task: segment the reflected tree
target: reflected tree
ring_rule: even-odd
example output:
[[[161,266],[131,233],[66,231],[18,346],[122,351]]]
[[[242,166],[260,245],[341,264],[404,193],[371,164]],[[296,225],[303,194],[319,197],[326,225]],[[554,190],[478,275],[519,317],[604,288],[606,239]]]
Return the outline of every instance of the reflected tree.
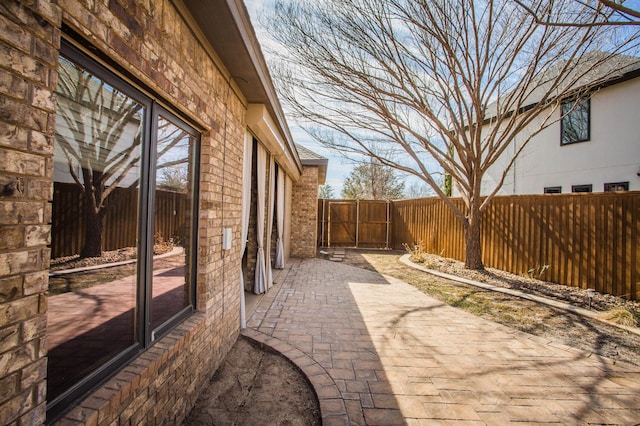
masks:
[[[81,257],[100,257],[103,249],[103,232],[107,201],[116,188],[136,188],[139,184],[145,107],[127,95],[65,58],[60,58],[57,93],[56,136],[56,145],[68,163],[68,175],[81,190],[84,209],[84,242],[80,253]],[[163,132],[159,127],[158,134],[164,138],[158,142],[157,158],[161,157],[185,139],[185,132]],[[187,160],[181,158],[177,160],[169,160],[157,168],[175,166]]]

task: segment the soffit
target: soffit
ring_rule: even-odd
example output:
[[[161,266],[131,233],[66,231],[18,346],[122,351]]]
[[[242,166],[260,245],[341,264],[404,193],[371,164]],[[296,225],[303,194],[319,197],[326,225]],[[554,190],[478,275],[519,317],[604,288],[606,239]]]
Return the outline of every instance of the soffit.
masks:
[[[181,0],[184,5],[201,32],[216,53],[231,77],[249,104],[263,104],[272,118],[278,131],[286,142],[286,148],[294,159],[294,167],[301,171],[301,165],[296,153],[286,120],[280,104],[263,55],[247,11],[242,0]]]

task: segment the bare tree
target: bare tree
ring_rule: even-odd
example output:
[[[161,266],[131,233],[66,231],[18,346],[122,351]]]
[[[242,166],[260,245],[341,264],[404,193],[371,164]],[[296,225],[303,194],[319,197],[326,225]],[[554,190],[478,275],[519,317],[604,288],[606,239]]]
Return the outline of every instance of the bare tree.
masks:
[[[61,59],[59,71],[57,92],[58,98],[56,143],[68,163],[69,175],[82,192],[85,216],[84,225],[85,236],[80,255],[85,258],[101,256],[103,248],[103,228],[108,198],[116,188],[136,188],[139,182],[142,135],[143,106],[113,87],[66,59]],[[158,125],[157,160],[186,140],[186,132],[164,121]],[[157,171],[167,167],[179,167],[188,161],[182,155],[177,158],[170,158],[156,166]]]
[[[404,182],[393,168],[384,165],[379,162],[377,158],[372,158],[368,161],[357,165],[346,178],[344,184],[342,191],[342,197],[346,199],[388,200],[404,198]]]
[[[518,154],[536,134],[560,118],[559,105],[563,99],[580,96],[602,83],[617,69],[610,62],[617,54],[629,52],[636,35],[621,34],[611,27],[553,27],[539,24],[530,13],[511,0],[433,0],[326,0],[319,2],[308,0],[277,0],[273,14],[265,23],[278,46],[270,57],[276,80],[288,107],[299,121],[320,141],[342,152],[372,155],[382,164],[415,175],[431,187],[447,204],[462,222],[465,230],[466,268],[483,269],[480,235],[482,213],[502,185]],[[502,179],[481,198],[484,173],[502,156],[508,155],[507,147],[523,129],[527,129],[525,139],[506,164]],[[449,200],[432,174],[436,170],[451,177],[465,202],[462,210]],[[551,9],[546,0],[538,0],[528,6],[548,20],[556,19],[558,11],[576,7],[573,0],[557,0]],[[598,20],[599,14],[581,8],[582,20]],[[606,49],[608,53],[591,54]]]
[[[434,195],[432,189],[423,182],[414,181],[406,187],[404,195],[405,197],[410,199],[423,198],[428,197]]]
[[[332,199],[334,196],[334,191],[332,186],[328,184],[323,185],[319,186],[319,190],[318,195],[319,199]]]
[[[515,0],[515,2],[529,12],[539,24],[553,26],[629,26],[640,25],[640,10],[626,6],[624,1],[599,0],[594,1],[574,0],[576,8],[563,12],[551,14],[556,18],[550,21],[547,14],[535,9],[536,2],[531,2],[524,0]],[[554,8],[553,2],[549,2],[547,7]]]
[[[189,181],[188,169],[185,164],[182,165],[172,166],[161,169],[159,178],[157,178],[157,185],[159,188],[177,192],[187,192]]]

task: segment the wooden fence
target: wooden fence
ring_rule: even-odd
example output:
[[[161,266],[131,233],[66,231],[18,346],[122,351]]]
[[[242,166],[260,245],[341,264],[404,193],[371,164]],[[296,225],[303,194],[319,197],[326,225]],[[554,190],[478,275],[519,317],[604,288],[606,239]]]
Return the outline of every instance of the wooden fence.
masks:
[[[640,299],[640,191],[619,193],[562,194],[495,197],[482,216],[482,240],[483,260],[486,266],[520,274],[549,265],[543,276],[545,280],[586,289],[593,288],[598,291],[636,300]],[[390,212],[391,231],[389,239],[391,248],[403,249],[403,243],[421,245],[428,252],[462,260],[465,254],[464,233],[461,221],[457,219],[443,201],[437,198],[393,201]],[[454,203],[462,208],[462,200],[454,199]],[[384,247],[384,240],[378,240],[378,246]],[[378,224],[378,236],[382,229]],[[383,209],[384,203],[377,208]]]
[[[391,203],[386,201],[368,200],[319,200],[318,207],[318,246],[345,247],[374,248],[390,248],[391,216]]]
[[[84,225],[85,221],[84,205],[82,193],[76,184],[54,183],[54,200],[52,204],[52,232],[51,257],[55,258],[79,254],[85,239]],[[138,230],[138,189],[117,188],[107,199],[103,233],[103,250],[108,251],[128,247],[136,246]],[[189,211],[189,202],[186,194],[170,191],[157,190],[156,195],[155,222],[154,227],[156,235],[162,236],[166,241],[170,238],[180,238],[185,232],[184,228]]]
[[[495,197],[483,214],[482,229],[483,260],[486,266],[520,274],[525,273],[531,269],[549,265],[542,278],[553,282],[584,288],[593,288],[597,291],[638,300],[640,296],[640,192],[619,193],[563,194]],[[402,243],[421,243],[426,251],[461,260],[464,259],[464,233],[461,223],[440,199],[420,199],[393,202],[393,248],[402,248]],[[461,200],[453,200],[457,205],[462,206]]]

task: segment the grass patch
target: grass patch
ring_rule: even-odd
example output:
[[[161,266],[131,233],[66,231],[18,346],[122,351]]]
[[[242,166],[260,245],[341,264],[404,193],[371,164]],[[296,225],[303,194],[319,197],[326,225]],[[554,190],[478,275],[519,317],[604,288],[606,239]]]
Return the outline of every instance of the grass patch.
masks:
[[[537,304],[504,294],[488,291],[472,286],[444,279],[410,268],[399,262],[397,257],[385,255],[365,254],[364,257],[368,258],[380,273],[392,276],[410,284],[422,292],[447,304],[484,318],[528,332],[543,332],[547,327],[544,322],[557,315],[552,309]]]
[[[444,303],[466,311],[472,314],[517,330],[613,359],[640,365],[640,337],[599,321],[591,320],[576,314],[505,294],[489,291],[431,275],[411,268],[399,262],[400,254],[392,253],[354,251],[347,253],[346,262],[354,266],[367,265],[367,269],[399,279],[413,286],[422,292]],[[636,322],[640,322],[635,310],[628,310]],[[616,313],[610,315],[628,319],[630,315]]]
[[[633,314],[629,310],[622,308],[615,308],[599,314],[599,317],[605,320],[621,325],[631,327],[637,327],[638,323]]]

